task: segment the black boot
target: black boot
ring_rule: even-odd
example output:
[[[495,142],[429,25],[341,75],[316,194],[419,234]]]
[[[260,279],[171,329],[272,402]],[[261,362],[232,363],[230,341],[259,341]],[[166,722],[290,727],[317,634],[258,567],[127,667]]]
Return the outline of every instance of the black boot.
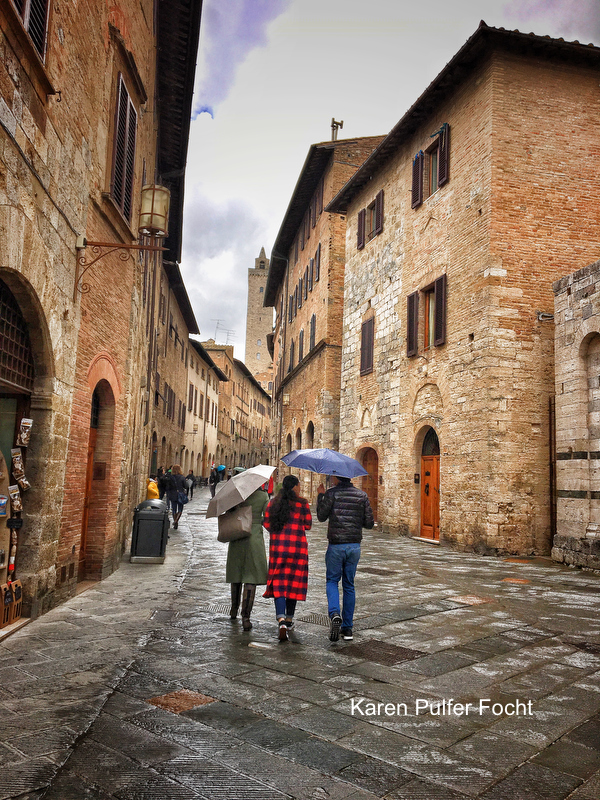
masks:
[[[250,620],[250,615],[252,610],[255,597],[256,585],[247,583],[244,586],[242,606],[241,613],[243,630],[248,631],[252,628],[252,624]]]
[[[236,619],[240,603],[242,591],[242,583],[231,583],[231,603],[230,616],[231,620]]]

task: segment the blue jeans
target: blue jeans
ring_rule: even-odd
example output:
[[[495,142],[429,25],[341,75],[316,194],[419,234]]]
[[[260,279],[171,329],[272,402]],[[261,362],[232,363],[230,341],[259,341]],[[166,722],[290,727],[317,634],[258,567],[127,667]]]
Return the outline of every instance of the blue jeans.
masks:
[[[353,625],[353,619],[355,604],[355,597],[354,580],[361,551],[360,543],[346,543],[344,544],[329,544],[325,555],[326,571],[326,591],[328,602],[328,612],[330,617],[340,613],[339,581],[342,580],[343,600],[343,608],[341,612],[343,628],[351,629]]]
[[[297,601],[283,597],[275,597],[274,599],[276,616],[278,618],[284,616],[291,618],[294,616]]]

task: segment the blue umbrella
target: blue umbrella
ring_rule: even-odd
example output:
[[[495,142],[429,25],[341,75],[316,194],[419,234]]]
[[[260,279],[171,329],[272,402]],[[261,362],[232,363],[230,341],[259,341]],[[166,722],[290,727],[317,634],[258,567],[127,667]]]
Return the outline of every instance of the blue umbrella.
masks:
[[[355,459],[328,448],[312,449],[294,450],[282,457],[283,463],[291,467],[308,470],[320,474],[351,478],[368,474],[361,464]]]
[[[220,465],[218,466],[217,467],[217,471],[221,472],[226,470],[226,466],[224,465]]]

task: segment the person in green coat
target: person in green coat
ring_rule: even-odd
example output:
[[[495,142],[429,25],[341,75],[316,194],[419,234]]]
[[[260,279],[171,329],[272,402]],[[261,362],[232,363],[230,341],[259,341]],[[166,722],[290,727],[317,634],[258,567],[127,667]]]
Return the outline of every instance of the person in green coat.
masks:
[[[266,507],[269,501],[268,493],[259,488],[249,496],[242,505],[249,505],[252,509],[252,531],[250,536],[245,538],[229,542],[226,569],[226,582],[231,584],[231,602],[230,619],[236,619],[241,600],[242,602],[241,613],[243,630],[248,631],[253,627],[250,618],[257,585],[265,585],[267,581],[267,561],[262,524]]]

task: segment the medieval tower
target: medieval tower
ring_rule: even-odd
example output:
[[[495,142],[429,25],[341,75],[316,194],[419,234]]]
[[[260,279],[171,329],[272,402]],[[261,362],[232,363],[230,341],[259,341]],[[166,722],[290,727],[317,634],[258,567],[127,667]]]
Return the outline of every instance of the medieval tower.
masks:
[[[267,336],[273,332],[273,318],[272,309],[263,307],[264,295],[269,267],[269,261],[266,257],[264,247],[260,251],[259,257],[255,259],[255,267],[248,269],[248,296],[246,332],[245,364],[262,387],[270,393],[272,389],[272,362],[267,345]]]

